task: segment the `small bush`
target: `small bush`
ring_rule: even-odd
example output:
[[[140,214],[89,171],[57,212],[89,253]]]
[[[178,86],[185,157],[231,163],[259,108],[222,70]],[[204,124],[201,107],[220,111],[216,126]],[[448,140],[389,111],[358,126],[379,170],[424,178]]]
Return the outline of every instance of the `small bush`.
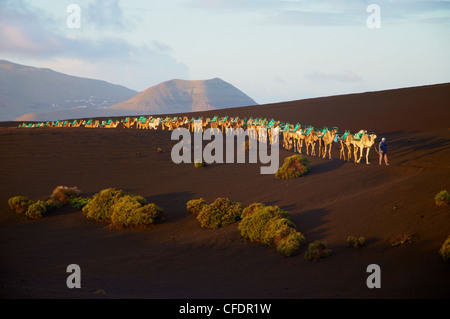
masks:
[[[294,155],[286,158],[284,164],[278,170],[275,174],[275,177],[279,179],[287,179],[296,178],[304,175],[308,172],[310,168],[308,159],[301,155]]]
[[[77,187],[75,187],[59,186],[54,189],[52,195],[49,197],[53,200],[58,201],[63,204],[68,204],[69,198],[72,196],[79,196],[81,192],[80,191]]]
[[[444,261],[447,262],[449,262],[450,260],[450,235],[446,240],[441,247],[439,251],[439,253]]]
[[[266,206],[260,203],[254,203],[245,208],[242,214],[242,220],[238,227],[242,236],[254,242],[260,242],[277,248],[277,251],[286,256],[291,256],[299,252],[299,247],[305,242],[305,238],[300,232],[296,231],[296,226],[290,219],[290,214],[276,206]]]
[[[63,206],[64,205],[60,202],[52,199],[50,199],[44,202],[47,208],[47,209],[46,213],[50,213],[55,211]]]
[[[123,228],[128,228],[145,227],[160,221],[163,216],[163,210],[153,203],[149,203],[141,196],[127,193],[122,190],[117,190],[113,188],[109,188],[101,191],[93,196],[83,208],[83,211],[88,219],[90,219],[101,222],[110,222],[112,227]]]
[[[390,246],[394,247],[399,246],[403,246],[414,242],[417,240],[417,236],[413,234],[401,234],[403,235],[399,235],[394,238],[390,240]]]
[[[188,212],[198,215],[204,206],[207,205],[207,202],[202,198],[198,199],[194,199],[187,202],[187,208]]]
[[[277,206],[266,206],[262,204],[253,206],[253,212],[246,211],[246,215],[242,219],[239,225],[239,229],[242,236],[251,240],[252,241],[262,242],[268,244],[273,244],[274,234],[278,228],[284,225],[294,226],[294,224],[288,220],[290,216],[288,212],[284,211]],[[278,221],[279,219],[283,219],[282,221]]]
[[[435,199],[436,205],[441,206],[445,206],[449,204],[450,202],[450,195],[448,191],[446,190],[444,190],[440,192],[435,196]]]
[[[27,197],[23,196],[17,196],[10,198],[8,201],[8,203],[13,212],[17,214],[22,214],[26,212],[32,203]]]
[[[305,242],[305,238],[304,237],[300,232],[292,231],[288,235],[280,239],[276,246],[278,252],[288,257],[295,255],[299,252],[300,246]]]
[[[70,196],[68,199],[68,203],[71,207],[76,209],[81,210],[93,199],[89,198],[85,198],[80,196]]]
[[[206,163],[202,161],[203,162],[195,162],[194,165],[197,169],[198,168],[206,166]]]
[[[265,207],[265,205],[261,203],[252,203],[252,204],[244,208],[243,212],[241,217],[243,218],[252,214],[257,210],[261,208]]]
[[[231,224],[240,220],[243,208],[242,204],[237,202],[233,202],[226,198],[217,198],[213,203],[209,204],[205,204],[202,208],[197,217],[202,227],[209,228],[218,228],[226,226]]]
[[[347,245],[348,247],[352,247],[356,249],[357,249],[365,245],[366,243],[366,242],[365,238],[361,236],[362,237],[356,238],[358,237],[352,235],[347,238]]]
[[[112,207],[117,201],[117,200],[126,195],[126,193],[122,190],[117,190],[113,188],[108,188],[110,189],[105,189],[94,195],[91,201],[83,207],[83,211],[87,218],[92,220],[106,222],[110,222],[111,219]]]
[[[327,247],[326,243],[320,241],[316,241],[310,244],[309,243],[308,249],[305,254],[305,258],[308,260],[312,260],[317,261],[321,260],[323,258],[330,256],[332,253],[331,249]]]
[[[44,217],[47,212],[47,210],[48,206],[47,206],[46,202],[39,200],[35,203],[32,203],[28,208],[28,209],[25,214],[28,217],[32,219],[39,219],[43,217]]]
[[[134,228],[139,227],[145,227],[160,221],[163,215],[162,209],[153,203],[147,204],[146,200],[143,197],[135,195],[125,195],[117,200],[117,201],[112,207],[111,220],[111,224],[116,227],[121,227],[126,228],[130,227]]]

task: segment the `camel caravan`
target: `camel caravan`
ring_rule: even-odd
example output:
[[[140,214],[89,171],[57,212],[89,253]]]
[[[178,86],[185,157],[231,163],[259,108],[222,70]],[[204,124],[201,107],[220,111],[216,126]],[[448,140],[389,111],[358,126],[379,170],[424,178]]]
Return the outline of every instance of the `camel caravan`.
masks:
[[[353,155],[354,163],[359,163],[363,157],[364,150],[366,150],[366,164],[369,164],[369,151],[374,144],[377,136],[362,129],[354,135],[347,131],[340,135],[337,127],[326,127],[319,129],[306,125],[284,123],[273,119],[259,118],[220,117],[216,116],[210,118],[166,117],[141,116],[139,117],[127,117],[123,119],[95,120],[80,120],[31,123],[23,123],[18,126],[24,128],[57,127],[113,128],[121,127],[130,129],[167,130],[171,131],[178,128],[185,127],[194,132],[200,130],[204,132],[208,127],[219,129],[223,132],[230,128],[235,129],[250,129],[257,134],[262,129],[267,129],[269,141],[271,132],[278,132],[283,138],[282,147],[297,153],[332,159],[331,152],[333,143],[340,143],[340,159],[351,161]]]

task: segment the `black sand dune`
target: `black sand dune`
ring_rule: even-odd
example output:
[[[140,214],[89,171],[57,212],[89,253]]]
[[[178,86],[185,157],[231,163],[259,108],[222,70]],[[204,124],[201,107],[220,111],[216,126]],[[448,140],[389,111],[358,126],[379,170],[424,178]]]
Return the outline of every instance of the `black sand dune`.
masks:
[[[170,132],[129,129],[46,128],[38,129],[17,128],[6,122],[0,129],[0,255],[0,293],[3,298],[239,298],[287,299],[308,298],[449,298],[450,266],[441,260],[437,252],[450,233],[450,209],[434,205],[434,195],[450,186],[449,84],[316,99],[217,111],[201,114],[275,118],[287,122],[325,126],[338,126],[341,131],[366,129],[388,139],[390,166],[379,166],[376,152],[372,148],[370,165],[340,161],[338,147],[333,145],[333,161],[309,156],[312,172],[301,178],[281,182],[272,175],[259,175],[260,164],[217,164],[198,169],[192,164],[173,164],[169,152],[176,141],[170,141]],[[186,201],[200,196],[209,201],[225,196],[246,206],[256,201],[278,206],[289,211],[299,231],[303,233],[309,243],[318,240],[325,241],[333,251],[333,255],[318,262],[307,261],[303,256],[308,245],[303,246],[299,255],[288,258],[282,256],[272,247],[246,241],[241,237],[236,224],[217,230],[202,229],[194,216],[186,212]],[[162,207],[166,217],[165,222],[144,230],[111,230],[104,224],[88,221],[81,212],[69,208],[40,220],[32,220],[11,213],[7,204],[8,198],[23,194],[34,200],[46,198],[59,185],[78,186],[87,196],[110,186],[138,194]],[[83,288],[71,290],[66,287],[66,267],[73,263],[81,266]],[[381,268],[381,289],[368,289],[366,267],[377,263]],[[369,243],[358,251],[345,247],[348,235],[364,236]],[[388,242],[400,234],[416,235],[416,242],[400,247],[391,247]],[[280,162],[293,152],[280,150]]]

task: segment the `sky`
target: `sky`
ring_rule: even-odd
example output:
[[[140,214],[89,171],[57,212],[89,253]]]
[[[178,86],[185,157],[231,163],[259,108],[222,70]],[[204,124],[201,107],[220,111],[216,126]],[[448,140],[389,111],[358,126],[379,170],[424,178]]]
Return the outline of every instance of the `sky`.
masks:
[[[450,1],[424,0],[229,0],[36,0],[0,0],[0,59],[32,66],[49,68],[66,74],[103,80],[139,91],[171,79],[204,80],[218,77],[240,89],[260,104],[264,104],[334,95],[347,94],[450,82]],[[80,10],[73,10],[73,4]]]

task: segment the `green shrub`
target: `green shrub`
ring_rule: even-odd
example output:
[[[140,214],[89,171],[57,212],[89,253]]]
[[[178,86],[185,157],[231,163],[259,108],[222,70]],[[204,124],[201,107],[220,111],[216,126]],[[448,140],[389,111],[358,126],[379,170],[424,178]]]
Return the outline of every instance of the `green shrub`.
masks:
[[[242,219],[238,227],[242,236],[254,242],[260,242],[277,248],[277,251],[286,256],[291,256],[296,254],[305,240],[304,236],[300,232],[296,231],[296,226],[290,219],[290,214],[276,206],[266,206],[260,203],[254,203],[244,209],[242,215]]]
[[[39,219],[43,217],[44,217],[47,212],[47,206],[46,202],[39,200],[36,202],[31,204],[25,214],[28,217],[32,219]]]
[[[111,223],[113,226],[126,228],[127,227],[145,227],[160,221],[163,215],[162,209],[153,203],[147,204],[146,200],[143,197],[135,195],[125,195],[117,200],[111,208],[112,212],[111,215]]]
[[[401,246],[402,246],[415,242],[417,239],[417,235],[413,234],[403,234],[399,235],[390,240],[390,242],[389,242],[392,247]]]
[[[243,208],[242,204],[237,202],[233,202],[226,198],[217,198],[213,203],[209,204],[205,204],[202,208],[197,217],[202,227],[209,228],[218,228],[226,226],[231,224],[240,220]]]
[[[332,253],[331,249],[328,249],[326,243],[320,241],[316,241],[310,244],[309,243],[308,249],[305,254],[305,259],[310,260],[318,261],[323,258],[330,256]]]
[[[238,226],[242,236],[252,241],[262,242],[268,244],[273,244],[274,234],[278,225],[280,226],[284,223],[290,223],[293,225],[287,218],[289,218],[289,213],[281,209],[277,206],[267,206],[260,204],[263,206],[255,205],[252,213],[246,210],[246,214]],[[284,219],[281,222],[277,219]],[[274,226],[270,224],[275,223]]]
[[[188,212],[198,215],[204,206],[207,205],[207,202],[202,198],[198,199],[194,199],[187,202],[187,208]]]
[[[279,179],[287,179],[296,178],[304,175],[308,172],[310,168],[308,159],[301,155],[294,155],[285,159],[284,163],[278,170],[275,174],[275,177]]]
[[[439,253],[444,261],[447,262],[449,262],[450,260],[450,235],[446,240],[441,247],[439,251]]]
[[[435,199],[436,205],[441,206],[445,206],[449,204],[450,202],[450,195],[448,191],[446,190],[444,190],[440,192],[435,196]]]
[[[129,194],[122,190],[117,190],[113,188],[109,188],[101,191],[93,196],[83,208],[83,211],[88,219],[103,222],[110,222],[113,227],[124,228],[129,227],[133,228],[138,227],[144,227],[160,221],[163,216],[163,209],[152,203],[148,203],[142,196],[131,194]]]
[[[286,236],[281,238],[277,244],[276,246],[278,252],[288,257],[295,255],[299,252],[300,246],[305,242],[305,238],[304,237],[300,232],[294,231],[293,230]]]
[[[80,196],[70,196],[68,199],[68,203],[71,207],[76,209],[81,210],[93,199],[89,198],[85,198]]]
[[[194,165],[197,169],[198,168],[206,166],[206,163],[202,161],[203,162],[195,162]]]
[[[33,202],[26,197],[24,196],[16,196],[11,198],[8,201],[8,203],[13,212],[17,214],[22,214],[26,212],[31,204]]]
[[[248,206],[243,209],[242,215],[241,217],[243,218],[252,214],[257,210],[261,208],[265,207],[265,205],[261,203],[252,203],[252,204]]]
[[[356,249],[357,249],[365,245],[366,243],[366,242],[365,238],[361,236],[362,237],[356,238],[358,237],[352,235],[347,238],[347,245],[348,247],[352,247]]]
[[[120,198],[127,194],[122,190],[117,190],[113,188],[108,188],[110,189],[105,189],[94,195],[91,201],[83,207],[83,211],[87,218],[92,220],[106,222],[110,222],[111,219],[112,207]]]
[[[47,208],[46,213],[50,213],[55,211],[63,206],[63,204],[56,200],[50,199],[44,202]]]

